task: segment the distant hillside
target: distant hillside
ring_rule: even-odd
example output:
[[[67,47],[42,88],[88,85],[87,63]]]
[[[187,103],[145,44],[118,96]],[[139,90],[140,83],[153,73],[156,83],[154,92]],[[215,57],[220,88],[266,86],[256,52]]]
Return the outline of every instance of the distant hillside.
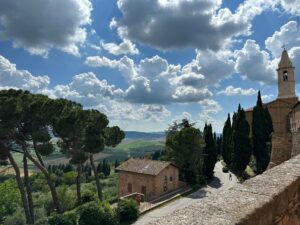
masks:
[[[165,132],[145,132],[129,131],[125,131],[125,138],[128,139],[158,139],[165,138]]]

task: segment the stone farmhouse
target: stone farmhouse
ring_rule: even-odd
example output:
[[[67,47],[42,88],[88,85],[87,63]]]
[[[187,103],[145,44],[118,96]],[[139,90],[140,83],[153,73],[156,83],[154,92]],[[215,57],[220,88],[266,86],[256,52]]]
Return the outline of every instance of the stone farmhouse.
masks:
[[[180,187],[179,176],[179,170],[173,163],[165,161],[158,161],[146,159],[135,159],[131,158],[120,165],[115,169],[118,171],[119,177],[118,198],[134,193],[140,193],[144,195],[144,200],[148,201],[152,200],[177,189]]]
[[[295,91],[295,68],[292,63],[289,57],[288,53],[285,49],[282,53],[281,59],[278,65],[277,71],[278,85],[278,96],[276,100],[269,102],[263,105],[268,108],[272,119],[274,131],[272,135],[272,152],[269,167],[270,168],[283,162],[289,159],[300,152],[300,103]],[[253,108],[251,108],[246,110],[246,118],[250,125],[252,124],[252,120]]]

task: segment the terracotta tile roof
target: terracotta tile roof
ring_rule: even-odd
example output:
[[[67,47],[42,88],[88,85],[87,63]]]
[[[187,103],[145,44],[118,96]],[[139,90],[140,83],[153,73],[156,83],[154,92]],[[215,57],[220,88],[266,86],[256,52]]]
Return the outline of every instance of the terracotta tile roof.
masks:
[[[162,161],[143,159],[134,159],[132,158],[126,161],[116,168],[117,171],[124,171],[142,174],[153,175],[157,175],[164,169],[171,164],[175,166],[175,165],[170,162],[166,161]]]

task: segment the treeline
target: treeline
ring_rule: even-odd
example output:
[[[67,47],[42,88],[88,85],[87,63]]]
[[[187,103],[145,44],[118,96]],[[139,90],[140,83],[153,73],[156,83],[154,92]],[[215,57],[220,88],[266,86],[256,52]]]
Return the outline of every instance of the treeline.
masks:
[[[28,161],[31,161],[36,168],[43,174],[49,188],[56,213],[61,214],[63,211],[58,196],[55,184],[51,178],[51,173],[44,162],[43,156],[48,156],[54,152],[54,148],[53,144],[50,140],[53,135],[59,138],[58,144],[64,154],[70,158],[70,163],[75,166],[77,175],[76,177],[77,203],[79,206],[82,202],[81,195],[81,179],[85,162],[89,160],[94,176],[98,197],[100,201],[103,199],[101,184],[94,161],[94,154],[103,151],[105,146],[110,146],[115,147],[125,136],[123,131],[118,126],[110,127],[108,125],[109,121],[104,114],[96,110],[84,110],[80,104],[64,99],[51,99],[46,96],[38,94],[32,94],[28,91],[16,90],[1,90],[0,95],[0,159],[8,161],[14,169],[16,182],[21,196],[22,205],[24,209],[27,224],[34,224],[34,212],[32,196],[32,190],[29,178]],[[14,157],[14,151],[23,154],[23,162],[24,176],[22,179],[19,166]]]
[[[255,159],[255,169],[257,174],[261,173],[266,170],[270,159],[270,150],[271,134],[273,130],[272,120],[268,108],[263,106],[260,93],[259,91],[256,105],[253,110],[253,118],[251,126],[252,128],[252,135],[250,135],[250,126],[246,119],[245,110],[239,105],[237,112],[234,113],[232,117],[232,123],[229,113],[223,129],[222,140],[222,157],[226,164],[238,173],[242,174],[249,163],[252,155]]]
[[[180,174],[180,179],[191,185],[203,184],[209,179],[213,177],[213,172],[215,164],[217,161],[217,137],[213,133],[211,124],[205,124],[204,130],[202,132],[186,119],[183,119],[181,123],[174,123],[166,132],[166,147],[162,157],[157,154],[152,156],[156,158],[160,158],[172,161],[178,166]]]

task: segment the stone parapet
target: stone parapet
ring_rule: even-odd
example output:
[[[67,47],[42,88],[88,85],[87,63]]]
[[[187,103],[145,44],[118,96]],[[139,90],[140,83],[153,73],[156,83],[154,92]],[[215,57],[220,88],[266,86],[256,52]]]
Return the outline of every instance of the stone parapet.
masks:
[[[269,168],[274,167],[271,165],[278,165],[283,162],[291,158],[292,146],[292,134],[290,133],[278,133],[274,132],[272,135],[272,148],[271,157],[270,161]]]
[[[292,151],[291,156],[293,157],[299,154],[300,154],[300,132],[298,131],[296,132],[292,132],[292,143],[293,143],[292,147]]]
[[[247,181],[242,184],[237,184],[231,189],[220,192],[216,195],[213,195],[188,206],[188,207],[175,211],[168,215],[148,225],[300,225],[300,155],[295,157]]]

